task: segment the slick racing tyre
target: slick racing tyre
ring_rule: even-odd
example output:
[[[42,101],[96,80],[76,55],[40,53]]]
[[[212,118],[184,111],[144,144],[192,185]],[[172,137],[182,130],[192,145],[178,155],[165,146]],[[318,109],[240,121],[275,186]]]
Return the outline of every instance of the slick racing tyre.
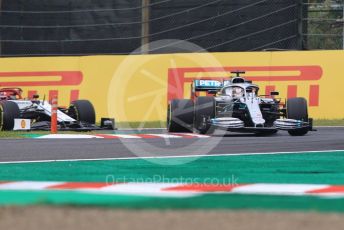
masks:
[[[95,124],[96,117],[95,110],[91,102],[87,100],[75,100],[77,101],[73,101],[69,107],[68,111],[68,115],[78,121],[85,122],[91,124]]]
[[[194,104],[192,100],[188,99],[175,99],[170,102],[168,106],[167,117],[167,128],[169,132],[192,132],[193,125],[194,109]]]
[[[13,130],[14,126],[14,119],[19,118],[20,118],[20,111],[18,106],[15,102],[9,101],[1,101],[0,104],[0,130],[6,130],[4,131]]]
[[[195,103],[195,109],[194,126],[197,131],[202,134],[207,134],[210,130],[211,126],[207,123],[209,119],[211,119],[215,117],[215,101],[214,97],[197,97]]]
[[[290,119],[301,120],[307,122],[308,122],[308,117],[307,100],[304,98],[292,98],[287,100],[287,118]],[[308,133],[308,128],[300,128],[302,129],[291,130],[287,132],[292,136],[302,136]]]

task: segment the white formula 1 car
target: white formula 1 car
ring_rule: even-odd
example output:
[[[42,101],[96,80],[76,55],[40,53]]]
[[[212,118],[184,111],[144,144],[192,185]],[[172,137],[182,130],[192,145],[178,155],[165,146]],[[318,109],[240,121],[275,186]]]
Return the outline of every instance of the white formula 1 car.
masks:
[[[19,88],[4,88],[0,90],[0,130],[49,130],[51,126],[51,112],[52,106],[47,100],[39,100],[39,96],[35,95],[30,99],[22,99],[22,90]],[[59,107],[57,113],[57,122],[59,130],[67,130],[84,131],[104,129],[115,129],[114,119],[102,118],[101,126],[99,127],[95,125],[96,115],[93,105],[87,100],[76,100],[67,108]]]
[[[259,87],[251,82],[244,79],[239,75],[246,73],[241,71],[235,71],[236,76],[228,80],[221,81],[211,80],[195,80],[192,85],[192,99],[174,99],[169,102],[167,117],[167,126],[169,132],[198,132],[203,134],[210,133],[216,129],[221,129],[234,132],[244,132],[269,135],[275,133],[279,130],[284,130],[293,136],[301,136],[306,134],[310,131],[314,131],[312,127],[312,119],[308,117],[307,102],[305,98],[289,98],[285,103],[281,103],[281,99],[275,99],[279,92],[271,92],[271,95],[258,96]],[[213,96],[198,96],[199,91],[204,91]]]

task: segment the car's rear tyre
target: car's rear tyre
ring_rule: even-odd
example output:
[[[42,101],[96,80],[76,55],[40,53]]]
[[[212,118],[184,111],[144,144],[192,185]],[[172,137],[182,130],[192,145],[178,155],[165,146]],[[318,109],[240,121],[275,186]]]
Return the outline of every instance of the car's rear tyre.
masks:
[[[75,119],[75,120],[83,122],[86,122],[90,124],[95,124],[96,117],[95,110],[91,102],[87,100],[75,100],[77,101],[73,101],[69,107],[68,111],[68,115]]]
[[[304,98],[299,98],[301,97],[297,98],[292,98],[287,100],[287,114],[286,114],[288,119],[302,120],[303,121],[308,122],[308,113],[307,100]],[[302,129],[291,130],[287,132],[292,136],[302,136],[308,133],[309,129],[307,128],[300,128]]]
[[[14,119],[19,118],[20,118],[20,111],[18,106],[15,102],[9,101],[1,101],[0,104],[0,130],[6,130],[4,131],[13,130],[14,126]]]
[[[169,132],[192,132],[193,125],[194,109],[194,104],[192,100],[188,99],[175,99],[170,102],[168,106],[167,117],[167,128]]]
[[[215,117],[215,101],[214,97],[197,97],[195,101],[195,112],[194,123],[194,127],[198,132],[202,134],[206,134],[212,131],[211,126],[207,121]]]

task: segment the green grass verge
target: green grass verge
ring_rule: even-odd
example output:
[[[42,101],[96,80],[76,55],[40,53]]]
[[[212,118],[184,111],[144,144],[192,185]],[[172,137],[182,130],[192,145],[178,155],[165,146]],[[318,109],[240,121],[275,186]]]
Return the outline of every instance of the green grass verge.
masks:
[[[0,131],[0,138],[23,138],[25,134],[30,134],[33,132],[19,131]],[[38,132],[37,133],[38,135]]]
[[[114,160],[70,162],[31,163],[23,164],[0,164],[0,181],[55,181],[120,183],[125,182],[187,183],[205,183],[222,184],[237,183],[241,184],[254,183],[289,183],[312,184],[325,184],[344,185],[344,151],[335,152],[266,155],[224,156],[217,157],[211,156],[203,157],[151,159]],[[121,208],[196,209],[245,209],[268,210],[290,210],[329,212],[344,212],[344,198],[339,196],[330,199],[317,196],[286,196],[229,194],[214,193],[196,197],[176,198],[140,196],[132,196],[128,194],[98,194],[64,190],[60,191],[14,191],[6,190],[0,192],[0,205],[94,205]]]
[[[344,126],[344,118],[342,119],[320,119],[314,120],[314,126]]]
[[[47,135],[51,133],[48,131],[1,131],[0,134],[0,138],[7,138],[11,139],[13,138],[17,139],[22,138],[26,138],[34,136]],[[65,131],[63,132],[59,132],[59,134],[79,134],[81,133],[79,132]],[[82,132],[81,134],[85,134],[85,133],[89,134],[96,133],[94,132]]]

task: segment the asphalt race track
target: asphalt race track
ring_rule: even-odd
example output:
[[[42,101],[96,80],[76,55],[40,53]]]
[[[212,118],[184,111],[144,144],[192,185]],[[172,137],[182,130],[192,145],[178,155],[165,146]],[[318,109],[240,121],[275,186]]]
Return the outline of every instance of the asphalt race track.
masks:
[[[156,139],[144,139],[140,140],[134,139],[32,139],[0,139],[0,162],[33,161],[56,160],[98,159],[107,158],[123,158],[177,156],[192,155],[234,154],[245,153],[293,152],[302,151],[344,150],[344,127],[322,127],[316,132],[311,132],[307,135],[302,137],[294,137],[290,136],[285,132],[280,132],[273,136],[264,137],[245,134],[231,134],[223,137],[219,136],[206,138]]]

